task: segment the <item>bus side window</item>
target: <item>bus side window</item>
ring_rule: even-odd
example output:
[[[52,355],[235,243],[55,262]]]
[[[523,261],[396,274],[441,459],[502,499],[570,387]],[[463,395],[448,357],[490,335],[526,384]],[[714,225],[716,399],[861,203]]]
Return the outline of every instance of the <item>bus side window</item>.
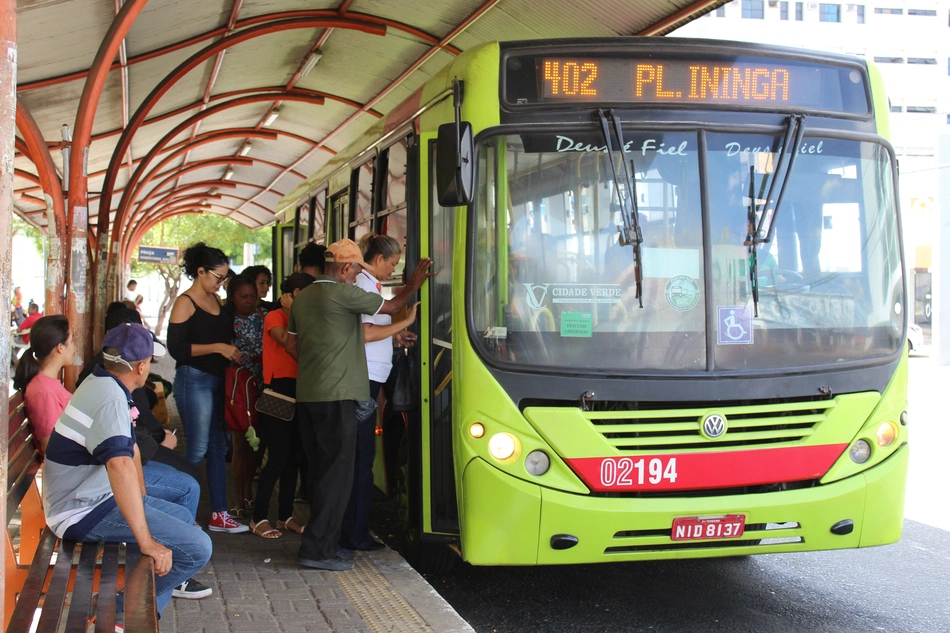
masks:
[[[380,167],[383,172],[380,182],[380,209],[378,215],[378,234],[391,236],[397,240],[405,253],[407,233],[407,199],[406,194],[408,150],[409,137],[404,137],[383,151]],[[401,280],[405,265],[406,258],[404,255],[391,278],[396,281]]]
[[[326,244],[326,211],[327,189],[322,189],[316,193],[312,201],[312,221],[310,227],[309,241],[313,241],[319,244]]]
[[[351,214],[348,234],[350,238],[357,242],[365,235],[372,232],[373,220],[373,184],[375,169],[375,160],[371,159],[354,169],[351,181],[351,188],[354,196],[350,201]]]

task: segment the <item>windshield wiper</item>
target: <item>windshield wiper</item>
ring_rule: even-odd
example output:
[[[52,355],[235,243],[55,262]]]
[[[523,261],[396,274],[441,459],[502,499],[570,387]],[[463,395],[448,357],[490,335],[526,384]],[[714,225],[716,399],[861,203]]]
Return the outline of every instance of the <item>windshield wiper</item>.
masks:
[[[754,307],[754,316],[758,317],[757,305],[758,305],[759,292],[757,280],[757,244],[755,232],[756,230],[756,216],[755,167],[753,164],[750,168],[749,201],[747,216],[748,228],[748,233],[745,242],[748,246],[749,256],[749,275]]]
[[[774,174],[765,203],[766,207],[763,212],[756,227],[755,244],[767,243],[771,242],[775,227],[775,220],[785,192],[787,183],[795,163],[805,128],[805,115],[790,115],[787,125],[786,133],[778,163],[774,170]],[[780,181],[777,199],[773,198],[773,194]],[[782,172],[786,157],[789,158],[787,168]],[[794,141],[791,140],[794,133]]]
[[[641,245],[643,241],[642,230],[640,226],[635,184],[635,169],[631,158],[631,169],[628,171],[624,151],[624,143],[620,122],[616,117],[613,110],[598,109],[595,113],[600,122],[615,185],[620,203],[621,215],[623,226],[619,228],[621,246],[633,245],[636,287],[636,297],[639,302],[639,307],[643,308],[642,289],[642,268]],[[613,154],[612,138],[608,118],[613,125],[613,130],[619,145],[623,170],[624,185],[627,195],[621,189]]]
[[[805,115],[791,115],[788,119],[785,136],[777,164],[774,169],[768,193],[765,198],[765,207],[760,217],[756,223],[755,165],[750,165],[750,176],[748,218],[749,230],[746,241],[749,251],[750,280],[755,316],[758,317],[758,302],[759,294],[757,268],[757,252],[759,244],[771,242],[775,227],[775,220],[785,192],[788,181],[796,160],[805,128]],[[778,185],[778,199],[772,197]],[[784,166],[788,157],[788,166]]]

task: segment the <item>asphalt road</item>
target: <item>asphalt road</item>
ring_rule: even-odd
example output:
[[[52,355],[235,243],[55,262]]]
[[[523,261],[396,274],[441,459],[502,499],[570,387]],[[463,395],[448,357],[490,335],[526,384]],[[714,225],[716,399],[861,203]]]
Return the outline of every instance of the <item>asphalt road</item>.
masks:
[[[883,631],[897,633],[950,633],[950,465],[950,425],[938,395],[950,384],[950,367],[936,367],[926,355],[911,358],[911,462],[903,538],[898,544],[871,549],[756,556],[743,558],[530,568],[482,568],[461,564],[455,572],[441,577],[427,576],[428,582],[480,633],[516,633],[551,632],[614,633],[628,631],[667,633],[850,633]]]
[[[478,568],[464,565],[448,577],[426,579],[479,633],[594,632],[648,631],[659,633],[845,632],[944,633],[950,630],[950,532],[908,520],[901,543],[874,549],[691,561],[671,561],[544,568]]]

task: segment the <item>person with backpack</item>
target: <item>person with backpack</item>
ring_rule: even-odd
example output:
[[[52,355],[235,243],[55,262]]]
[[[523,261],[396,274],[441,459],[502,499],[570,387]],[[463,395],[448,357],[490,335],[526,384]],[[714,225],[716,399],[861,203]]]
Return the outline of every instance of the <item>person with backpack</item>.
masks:
[[[232,457],[232,467],[237,497],[237,505],[230,511],[233,516],[241,518],[250,513],[253,506],[252,482],[255,469],[255,447],[251,444],[254,434],[248,437],[248,429],[253,428],[257,417],[254,408],[262,382],[262,354],[264,319],[266,312],[259,304],[258,290],[254,278],[239,273],[229,283],[226,309],[233,322],[233,344],[242,356],[228,368],[226,378],[226,418],[231,434],[233,452]]]

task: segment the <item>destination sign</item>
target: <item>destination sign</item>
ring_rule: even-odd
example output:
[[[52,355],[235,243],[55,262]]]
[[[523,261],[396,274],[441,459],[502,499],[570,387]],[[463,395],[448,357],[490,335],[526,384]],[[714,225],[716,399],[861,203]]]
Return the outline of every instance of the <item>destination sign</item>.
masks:
[[[680,57],[665,59],[652,56],[638,58],[587,56],[536,55],[519,58],[513,65],[509,60],[508,69],[518,68],[520,72],[509,72],[507,83],[510,101],[516,104],[539,103],[597,103],[664,104],[819,110],[860,115],[869,114],[869,103],[863,73],[856,68],[822,63],[764,57],[716,55],[700,59]],[[515,83],[530,80],[528,69],[533,69],[535,94]]]

